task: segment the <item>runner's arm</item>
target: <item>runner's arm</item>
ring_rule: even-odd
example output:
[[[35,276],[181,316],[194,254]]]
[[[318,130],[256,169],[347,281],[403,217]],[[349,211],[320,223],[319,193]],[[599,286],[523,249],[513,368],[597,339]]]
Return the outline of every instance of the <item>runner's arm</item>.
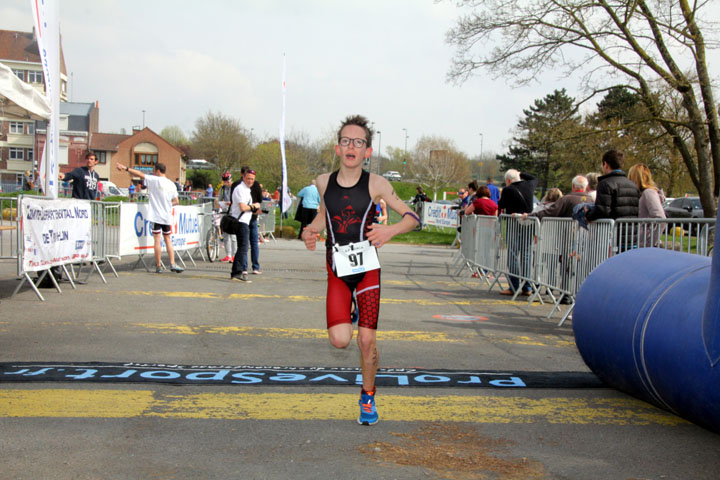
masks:
[[[133,169],[128,166],[125,166],[117,162],[116,166],[117,170],[121,171],[125,171],[129,173],[137,176],[143,179],[146,177],[145,173],[141,171]]]
[[[397,195],[389,181],[382,177],[371,173],[370,190],[371,194],[374,199],[384,199],[388,207],[402,215],[401,221],[392,225],[374,224],[370,226],[370,231],[367,238],[377,247],[381,247],[396,235],[409,232],[415,228],[420,224],[419,220],[413,210],[402,201]]]

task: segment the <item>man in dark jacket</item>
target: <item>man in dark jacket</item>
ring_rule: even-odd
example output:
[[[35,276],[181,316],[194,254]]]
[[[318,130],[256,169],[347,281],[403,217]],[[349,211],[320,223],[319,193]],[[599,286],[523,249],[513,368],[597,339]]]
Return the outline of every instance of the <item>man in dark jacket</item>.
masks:
[[[602,156],[602,169],[604,174],[598,180],[597,195],[594,208],[587,212],[586,219],[591,221],[603,218],[615,218],[638,217],[638,209],[640,193],[636,185],[628,179],[622,170],[624,157],[623,151],[609,150]]]
[[[605,218],[617,219],[622,218],[634,218],[638,217],[640,192],[635,183],[628,179],[622,170],[624,158],[623,152],[615,150],[609,150],[602,156],[602,169],[604,174],[599,179],[596,196],[595,207],[586,212],[585,218],[589,221]],[[616,248],[620,252],[633,248],[634,239],[632,233],[629,229],[624,229],[616,238]]]
[[[521,284],[517,275],[527,278],[531,275],[531,263],[532,231],[530,226],[525,226],[514,220],[508,220],[508,233],[506,238],[508,250],[508,267],[511,274],[508,278],[512,287],[500,292],[501,295],[514,295]],[[530,213],[533,208],[534,191],[539,180],[531,174],[521,173],[514,169],[509,169],[505,175],[506,187],[502,190],[498,206],[501,212],[507,214],[519,214]],[[532,288],[528,282],[524,282],[522,286],[522,295],[530,296]]]

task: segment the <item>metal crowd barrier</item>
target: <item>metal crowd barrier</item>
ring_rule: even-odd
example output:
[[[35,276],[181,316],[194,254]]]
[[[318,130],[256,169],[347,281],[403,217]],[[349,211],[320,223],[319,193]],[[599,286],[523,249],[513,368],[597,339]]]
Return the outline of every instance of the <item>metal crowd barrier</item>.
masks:
[[[264,238],[267,236],[276,242],[274,235],[276,222],[275,215],[275,202],[271,200],[264,200],[261,205],[262,212],[266,212],[268,213],[263,213],[258,216],[258,234]]]
[[[585,228],[569,218],[545,218],[541,222],[532,216],[523,221],[517,216],[486,217],[473,215],[465,218],[462,225],[460,255],[464,264],[473,274],[490,285],[491,290],[504,277],[509,283],[511,277],[519,277],[518,287],[513,298],[518,296],[524,284],[529,284],[532,291],[530,303],[537,299],[544,301],[540,295],[543,289],[554,305],[548,317],[559,311],[561,304],[569,304],[558,325],[562,325],[572,312],[577,291],[590,273],[608,258],[633,248],[655,247],[676,250],[699,255],[709,255],[715,219],[605,219],[592,222]]]
[[[0,259],[17,259],[18,255],[19,236],[20,234],[17,198],[11,197],[0,197]]]
[[[497,244],[497,260],[495,272],[495,278],[490,288],[499,283],[503,275],[510,284],[513,277],[517,278],[518,286],[512,298],[516,298],[528,283],[532,290],[536,290],[535,263],[536,246],[540,229],[540,220],[535,217],[529,217],[525,220],[509,215],[502,214],[498,217],[499,227],[499,232]]]

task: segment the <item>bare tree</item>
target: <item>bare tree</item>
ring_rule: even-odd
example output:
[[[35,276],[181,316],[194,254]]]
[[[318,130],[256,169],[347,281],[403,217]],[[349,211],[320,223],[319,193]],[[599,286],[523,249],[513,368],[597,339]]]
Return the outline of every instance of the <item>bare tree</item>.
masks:
[[[423,136],[417,141],[413,157],[410,163],[410,170],[420,182],[433,190],[433,197],[436,198],[438,190],[453,183],[467,181],[470,174],[470,168],[467,156],[458,150],[452,140],[436,136]]]
[[[699,13],[711,1],[698,0],[691,4],[688,0],[535,0],[460,0],[460,6],[470,9],[447,34],[447,41],[458,48],[448,78],[462,83],[478,69],[487,68],[498,76],[513,79],[518,85],[529,82],[546,69],[563,69],[565,74],[583,72],[585,87],[595,92],[617,84],[626,83],[637,92],[655,121],[660,124],[681,156],[700,197],[706,215],[714,217],[720,186],[720,136],[716,106],[706,59],[706,43],[702,31],[711,28],[701,23]],[[672,102],[669,96],[679,97],[684,115],[677,116],[664,106]]]
[[[242,126],[239,120],[227,117],[220,113],[209,112],[204,116],[199,118],[196,122],[192,140],[192,153],[197,156],[203,157],[209,161],[214,162],[218,169],[222,172],[240,167],[243,160],[247,161],[252,149],[249,139],[249,134]]]

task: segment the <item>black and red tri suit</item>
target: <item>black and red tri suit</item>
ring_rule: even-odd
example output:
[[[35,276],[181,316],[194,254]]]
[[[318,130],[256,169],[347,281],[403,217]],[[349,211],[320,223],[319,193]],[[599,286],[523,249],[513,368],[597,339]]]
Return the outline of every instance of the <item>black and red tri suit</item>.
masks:
[[[330,176],[323,198],[326,211],[326,228],[328,233],[326,242],[327,254],[328,287],[326,304],[327,324],[328,328],[338,324],[351,322],[350,313],[353,292],[356,292],[359,316],[358,325],[367,328],[376,329],[379,315],[380,291],[380,269],[338,278],[333,264],[332,251],[333,245],[346,245],[367,240],[367,234],[376,217],[376,207],[370,195],[369,188],[370,173],[363,171],[359,180],[353,187],[342,187],[337,182],[338,171],[334,171]]]

